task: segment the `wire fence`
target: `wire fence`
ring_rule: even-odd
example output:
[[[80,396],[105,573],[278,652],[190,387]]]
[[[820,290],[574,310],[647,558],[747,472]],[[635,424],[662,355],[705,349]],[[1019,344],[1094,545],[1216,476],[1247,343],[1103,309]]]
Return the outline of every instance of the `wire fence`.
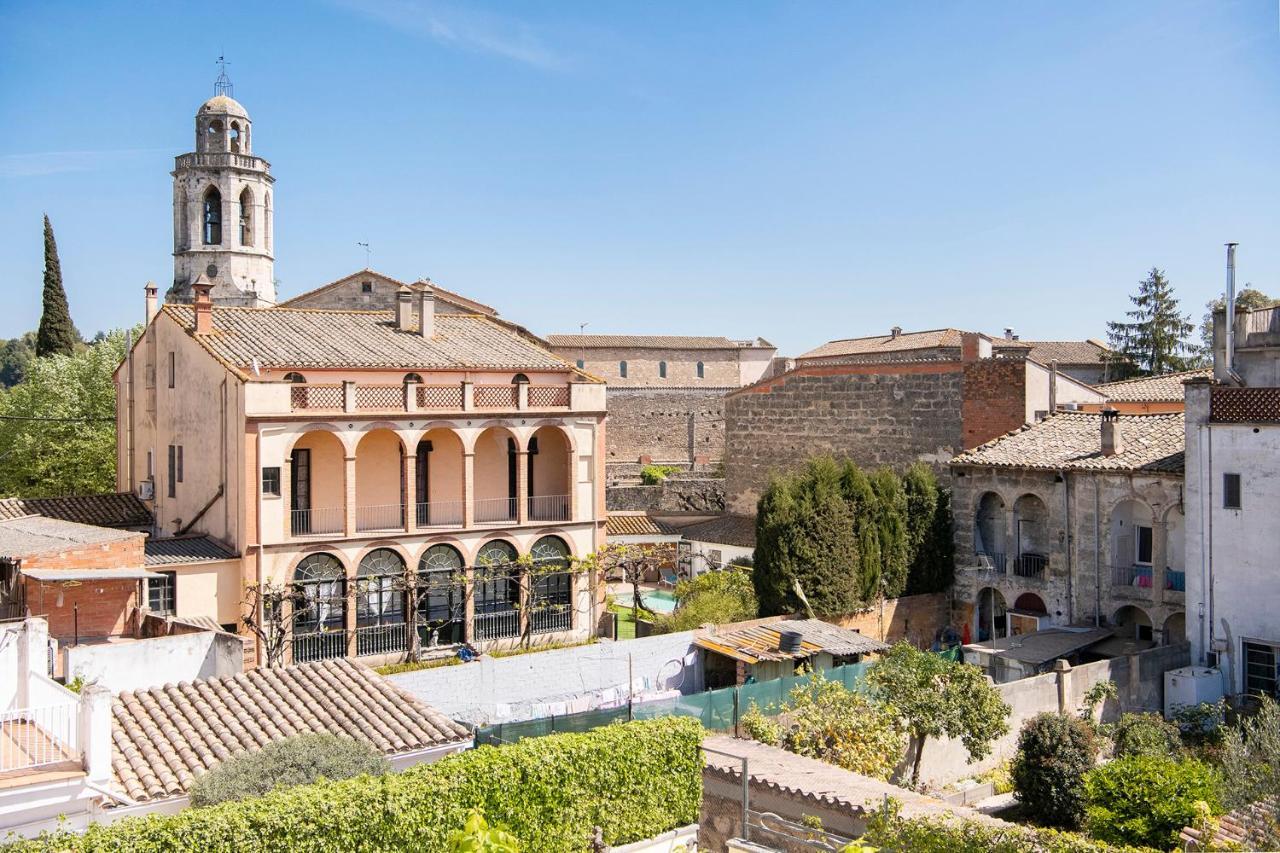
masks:
[[[497,745],[513,743],[525,738],[568,732],[585,732],[614,722],[674,716],[697,717],[705,728],[712,730],[736,730],[742,716],[754,705],[765,715],[778,714],[793,688],[811,681],[815,674],[804,674],[652,701],[629,701],[615,708],[592,710],[525,721],[496,724],[476,729],[475,745]],[[849,690],[862,690],[869,662],[834,667],[821,673],[827,680],[840,682]]]

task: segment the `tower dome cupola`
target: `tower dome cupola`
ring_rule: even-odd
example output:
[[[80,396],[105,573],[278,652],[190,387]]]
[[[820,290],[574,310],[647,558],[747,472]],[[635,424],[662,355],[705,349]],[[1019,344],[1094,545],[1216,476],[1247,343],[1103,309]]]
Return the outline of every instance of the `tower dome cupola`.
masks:
[[[251,121],[243,106],[228,95],[218,94],[201,105],[196,116],[196,151],[202,153],[226,153],[251,154]]]

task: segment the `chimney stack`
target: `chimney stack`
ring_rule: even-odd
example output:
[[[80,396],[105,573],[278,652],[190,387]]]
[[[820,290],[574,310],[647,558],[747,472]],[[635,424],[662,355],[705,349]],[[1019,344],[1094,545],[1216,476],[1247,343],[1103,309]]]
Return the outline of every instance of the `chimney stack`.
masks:
[[[397,299],[395,311],[395,324],[397,329],[404,331],[409,330],[411,319],[411,291],[406,287],[401,286],[397,292]]]
[[[192,285],[192,289],[195,295],[194,302],[194,321],[193,330],[195,334],[208,334],[213,331],[211,291],[214,284],[202,273]]]
[[[154,282],[148,281],[145,286],[146,321],[148,325],[154,318],[158,310],[157,303],[157,295],[158,289]]]
[[[1123,438],[1118,417],[1120,413],[1115,409],[1108,406],[1101,411],[1101,444],[1102,454],[1108,458],[1124,452]]]
[[[1004,337],[1008,340],[1016,340],[1012,327],[1006,327],[1004,330]]]
[[[902,333],[902,328],[899,326],[894,326],[891,330],[891,339],[897,339]]]
[[[434,294],[430,287],[424,285],[419,293],[419,316],[420,320],[419,333],[424,338],[434,338],[434,329],[435,305]]]
[[[1049,394],[1048,412],[1051,417],[1057,411],[1057,396],[1059,372],[1057,360],[1050,360],[1049,365]]]

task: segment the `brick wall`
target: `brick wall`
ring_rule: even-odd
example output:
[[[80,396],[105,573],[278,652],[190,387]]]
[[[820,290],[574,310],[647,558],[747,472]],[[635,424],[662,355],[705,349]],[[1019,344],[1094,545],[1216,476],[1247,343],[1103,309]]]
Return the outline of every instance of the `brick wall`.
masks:
[[[792,470],[814,455],[828,454],[850,458],[866,468],[884,465],[900,468],[921,459],[944,471],[946,462],[963,448],[961,413],[963,374],[958,361],[909,364],[875,364],[804,368],[732,394],[726,399],[725,466],[727,501],[730,511],[751,513],[770,473]]]
[[[27,579],[24,593],[32,616],[45,616],[49,622],[50,635],[64,642],[75,635],[76,604],[78,604],[79,635],[83,638],[114,636],[124,633],[132,610],[136,605],[138,580],[87,581],[65,583],[45,583]],[[25,556],[21,563],[22,569],[79,569],[140,568],[144,563],[143,545],[146,535],[139,533],[118,540]]]
[[[964,432],[964,449],[975,447],[1021,426],[1026,421],[1026,365],[1021,359],[983,359],[964,364],[962,413]]]
[[[654,462],[692,463],[695,457],[704,457],[710,462],[717,462],[724,457],[724,397],[728,388],[694,389],[648,389],[616,388],[611,385],[608,390],[608,417],[606,435],[607,463],[636,463],[641,456],[649,456]]]

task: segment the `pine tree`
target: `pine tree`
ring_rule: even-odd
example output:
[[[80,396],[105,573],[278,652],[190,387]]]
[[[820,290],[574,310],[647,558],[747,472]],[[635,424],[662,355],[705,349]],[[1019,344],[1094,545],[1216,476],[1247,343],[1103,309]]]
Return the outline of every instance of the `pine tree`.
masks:
[[[81,340],[72,322],[63,283],[55,239],[49,217],[44,215],[44,260],[43,311],[36,336],[36,355],[40,357],[57,354],[72,355]]]
[[[1135,308],[1125,313],[1130,322],[1108,322],[1108,332],[1115,365],[1143,375],[1157,375],[1189,369],[1195,361],[1195,349],[1187,340],[1195,328],[1189,315],[1181,314],[1171,286],[1162,271],[1153,267],[1130,299]]]

